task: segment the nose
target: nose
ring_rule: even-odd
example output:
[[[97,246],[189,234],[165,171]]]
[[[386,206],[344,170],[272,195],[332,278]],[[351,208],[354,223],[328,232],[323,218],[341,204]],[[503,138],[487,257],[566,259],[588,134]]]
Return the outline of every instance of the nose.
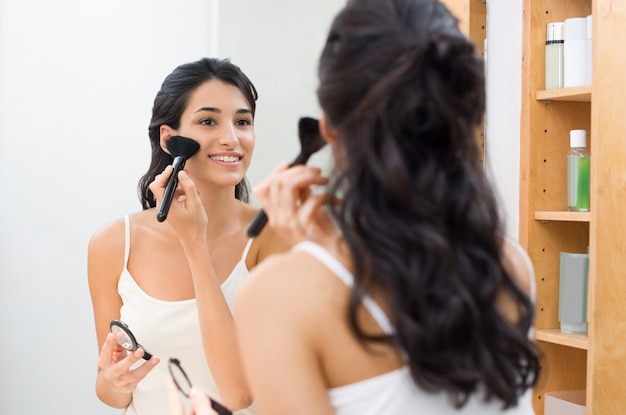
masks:
[[[232,148],[236,147],[239,141],[237,136],[237,132],[234,126],[230,124],[226,124],[226,126],[220,131],[219,144],[227,148]]]

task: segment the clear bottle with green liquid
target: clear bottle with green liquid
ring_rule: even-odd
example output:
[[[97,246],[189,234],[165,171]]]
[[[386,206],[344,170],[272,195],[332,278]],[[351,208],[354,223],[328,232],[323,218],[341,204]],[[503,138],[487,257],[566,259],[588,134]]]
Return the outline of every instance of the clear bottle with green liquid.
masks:
[[[586,130],[570,130],[570,148],[567,157],[567,202],[569,211],[585,212],[589,211],[590,175],[590,154],[586,144]]]

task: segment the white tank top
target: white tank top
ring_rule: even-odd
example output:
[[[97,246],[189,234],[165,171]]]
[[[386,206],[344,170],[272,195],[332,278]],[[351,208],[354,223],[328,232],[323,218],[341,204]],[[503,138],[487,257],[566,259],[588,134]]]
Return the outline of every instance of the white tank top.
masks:
[[[193,384],[198,386],[213,398],[219,400],[219,394],[206,360],[202,343],[196,303],[196,299],[177,301],[164,301],[152,297],[142,290],[129,272],[127,267],[130,250],[130,220],[128,214],[125,218],[125,242],[124,265],[118,284],[118,292],[123,302],[120,312],[121,320],[127,324],[139,343],[150,353],[160,358],[160,362],[138,385],[133,394],[132,402],[124,413],[128,415],[169,415],[167,398],[166,383],[169,378],[168,363],[170,357],[178,358]],[[231,310],[235,292],[238,286],[249,274],[245,261],[252,242],[251,238],[247,243],[240,260],[235,266],[231,273],[221,286],[226,301]],[[243,415],[256,414],[256,410],[252,407],[234,413]]]
[[[503,411],[501,401],[483,402],[481,393],[474,394],[462,409],[456,410],[444,393],[428,393],[420,389],[412,380],[408,366],[404,366],[390,372],[351,384],[327,390],[328,395],[337,415],[388,415],[409,414],[432,415],[493,415],[497,414],[518,415],[534,414],[531,401],[532,393],[530,389],[519,400],[517,407]],[[348,286],[352,286],[354,282],[353,276],[338,260],[322,247],[311,242],[302,242],[295,246],[294,250],[305,251],[320,261]],[[393,334],[394,329],[384,312],[371,298],[366,297],[363,304],[386,334]],[[531,261],[527,261],[530,270],[532,271]]]

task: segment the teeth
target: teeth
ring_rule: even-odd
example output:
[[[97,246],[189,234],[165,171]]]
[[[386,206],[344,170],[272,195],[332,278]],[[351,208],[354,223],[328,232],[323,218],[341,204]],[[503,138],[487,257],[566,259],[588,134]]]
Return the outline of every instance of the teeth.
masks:
[[[217,161],[226,162],[231,163],[239,161],[239,157],[233,156],[210,156],[210,159]]]

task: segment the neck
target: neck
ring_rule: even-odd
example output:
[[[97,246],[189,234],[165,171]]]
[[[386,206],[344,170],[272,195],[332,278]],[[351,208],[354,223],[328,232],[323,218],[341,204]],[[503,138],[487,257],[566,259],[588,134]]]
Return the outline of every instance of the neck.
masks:
[[[200,191],[200,197],[208,217],[207,234],[208,238],[221,237],[225,234],[229,234],[240,230],[245,219],[242,214],[242,202],[236,199],[234,195],[234,187],[218,187],[211,189],[205,189]]]

